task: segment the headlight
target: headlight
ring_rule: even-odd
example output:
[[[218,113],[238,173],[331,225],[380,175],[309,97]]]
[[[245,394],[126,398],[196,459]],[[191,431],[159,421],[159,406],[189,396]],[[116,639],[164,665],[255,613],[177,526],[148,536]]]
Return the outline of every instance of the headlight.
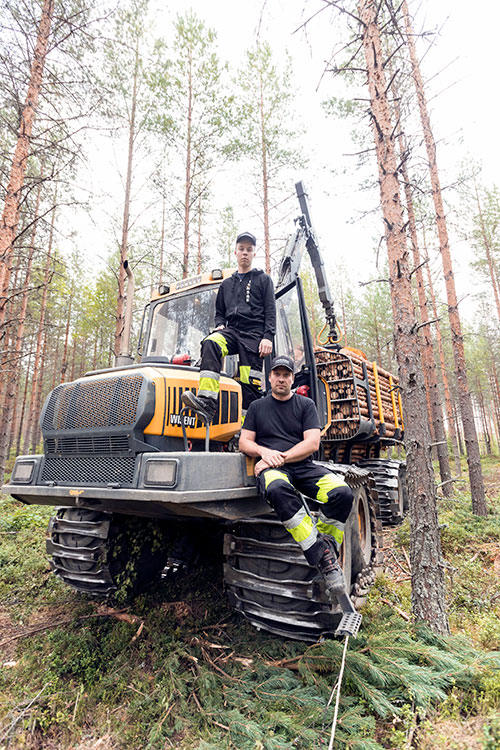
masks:
[[[35,465],[35,461],[16,461],[12,475],[11,480],[14,483],[30,483],[33,475]]]
[[[176,484],[177,460],[173,459],[162,460],[158,459],[148,460],[146,464],[144,484],[159,486],[173,486]]]

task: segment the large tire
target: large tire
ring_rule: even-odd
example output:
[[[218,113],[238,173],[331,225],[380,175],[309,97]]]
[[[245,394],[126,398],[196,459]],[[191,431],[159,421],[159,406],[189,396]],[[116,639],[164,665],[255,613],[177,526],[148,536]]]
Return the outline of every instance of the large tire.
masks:
[[[99,597],[113,596],[121,600],[129,598],[149,586],[163,568],[167,555],[167,537],[165,525],[161,522],[118,514],[113,514],[78,508],[59,508],[50,521],[46,546],[51,567],[55,574],[66,583],[80,592]]]
[[[316,569],[308,565],[300,548],[274,514],[238,522],[225,538],[224,548],[226,559],[224,570],[226,587],[231,604],[259,629],[299,640],[314,641],[319,637],[334,634],[341,616],[340,606],[331,604],[326,595],[322,578]],[[377,561],[377,527],[371,494],[373,483],[368,472],[362,472],[353,485],[354,499],[353,508],[346,524],[343,544],[340,551],[340,560],[351,595],[356,601],[360,601],[374,580],[373,568]],[[341,467],[323,464],[336,471]],[[343,465],[342,473],[347,473],[348,467]]]
[[[408,497],[406,483],[406,465],[404,461],[380,459],[367,459],[359,462],[358,466],[365,468],[373,475],[378,496],[378,509],[377,516],[383,525],[396,525],[401,523],[408,508]]]

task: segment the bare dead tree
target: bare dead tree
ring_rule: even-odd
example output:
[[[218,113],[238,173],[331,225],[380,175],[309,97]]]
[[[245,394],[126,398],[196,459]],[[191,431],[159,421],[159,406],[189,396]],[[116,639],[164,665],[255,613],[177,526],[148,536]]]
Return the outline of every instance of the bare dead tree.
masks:
[[[405,444],[407,451],[411,535],[410,548],[412,575],[412,610],[415,617],[428,623],[438,633],[449,633],[446,609],[444,571],[438,523],[435,485],[429,450],[430,436],[426,418],[425,391],[418,340],[417,323],[411,290],[411,276],[398,178],[394,131],[387,95],[388,83],[386,79],[380,32],[377,21],[378,5],[374,0],[359,0],[357,7],[361,25],[361,33],[370,99],[370,111],[377,156],[381,202],[388,253],[392,302],[395,325],[395,348],[405,416]]]
[[[427,154],[434,207],[448,303],[448,308],[460,406],[465,439],[471,491],[473,512],[478,515],[487,515],[487,509],[477,436],[471,397],[468,382],[463,337],[457,299],[447,227],[437,163],[436,146],[433,135],[425,96],[425,92],[415,47],[414,36],[406,0],[402,0],[401,7],[404,20],[406,41],[409,52]]]

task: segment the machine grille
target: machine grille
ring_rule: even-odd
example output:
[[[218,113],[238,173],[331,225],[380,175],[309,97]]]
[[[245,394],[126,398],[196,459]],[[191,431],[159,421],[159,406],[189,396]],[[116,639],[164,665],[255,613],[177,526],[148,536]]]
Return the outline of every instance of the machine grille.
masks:
[[[75,382],[58,386],[52,393],[45,411],[42,427],[47,430],[98,428],[106,427],[131,425],[135,423],[138,403],[141,389],[144,379],[142,375],[126,375],[128,376],[103,378]]]
[[[109,484],[117,484],[125,486],[133,484],[136,457],[96,456],[86,457],[56,458],[49,456],[45,458],[41,482],[52,482],[63,485],[92,485],[105,486]]]
[[[130,450],[128,439],[126,435],[111,435],[95,436],[84,436],[48,438],[46,441],[46,455],[77,454],[109,454],[128,453]]]

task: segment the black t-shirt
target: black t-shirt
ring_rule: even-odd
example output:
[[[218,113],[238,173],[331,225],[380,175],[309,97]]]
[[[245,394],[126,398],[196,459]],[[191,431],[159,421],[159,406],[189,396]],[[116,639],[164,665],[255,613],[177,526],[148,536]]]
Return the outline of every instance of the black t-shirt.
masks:
[[[308,398],[294,393],[291,398],[285,401],[280,401],[271,395],[255,400],[250,405],[242,428],[256,433],[256,442],[260,445],[284,452],[302,441],[304,431],[312,429],[320,429],[319,417],[314,402]]]

